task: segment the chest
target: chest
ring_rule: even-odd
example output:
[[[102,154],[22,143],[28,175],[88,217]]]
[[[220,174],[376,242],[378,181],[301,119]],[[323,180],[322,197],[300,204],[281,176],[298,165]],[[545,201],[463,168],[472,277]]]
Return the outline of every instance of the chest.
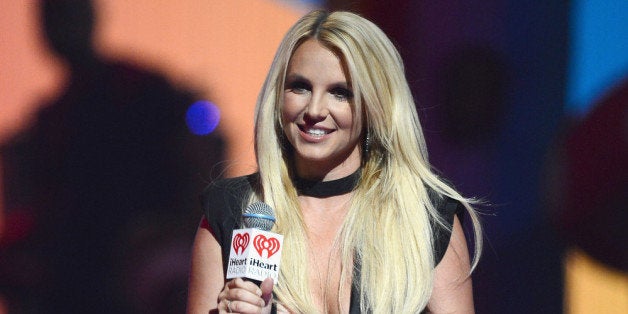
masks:
[[[309,254],[309,280],[312,297],[317,307],[321,313],[347,313],[350,305],[351,283],[352,278],[351,273],[352,265],[343,265],[341,254],[335,245],[324,245],[318,241],[311,241],[311,250]],[[348,276],[342,277],[343,267],[349,267]]]
[[[342,264],[341,247],[338,237],[342,227],[344,219],[344,215],[331,215],[327,217],[309,220],[308,227],[308,266],[309,272],[308,277],[313,300],[315,304],[321,313],[347,313],[349,310],[351,295],[351,286],[353,265],[352,261]],[[343,267],[346,274],[344,278],[342,277]]]

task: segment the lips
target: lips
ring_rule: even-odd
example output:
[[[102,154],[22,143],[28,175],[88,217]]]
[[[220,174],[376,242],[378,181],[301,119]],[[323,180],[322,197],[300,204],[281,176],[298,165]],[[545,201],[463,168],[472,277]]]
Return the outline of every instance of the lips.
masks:
[[[324,136],[333,132],[335,130],[325,128],[317,127],[312,127],[301,125],[299,125],[299,129],[304,133],[309,136],[316,138],[320,138]]]

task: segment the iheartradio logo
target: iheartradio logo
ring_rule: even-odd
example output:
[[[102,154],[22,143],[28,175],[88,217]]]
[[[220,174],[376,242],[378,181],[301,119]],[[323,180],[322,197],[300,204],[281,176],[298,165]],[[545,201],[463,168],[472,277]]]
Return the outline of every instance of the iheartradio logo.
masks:
[[[269,258],[279,251],[281,247],[280,241],[274,237],[268,237],[268,238],[261,234],[260,234],[255,237],[253,242],[254,248],[258,253],[260,257],[264,255],[265,250],[267,254],[267,258]],[[250,241],[249,233],[238,233],[234,235],[232,243],[233,248],[236,254],[239,255],[243,254],[247,247]]]
[[[255,248],[259,255],[263,257],[263,252],[266,251],[268,255],[267,256],[269,259],[273,255],[280,250],[281,245],[278,239],[274,237],[267,238],[262,234],[256,236],[253,242]]]
[[[233,248],[235,251],[237,255],[241,255],[244,252],[248,245],[250,240],[250,237],[248,233],[239,233],[234,236],[232,243]]]

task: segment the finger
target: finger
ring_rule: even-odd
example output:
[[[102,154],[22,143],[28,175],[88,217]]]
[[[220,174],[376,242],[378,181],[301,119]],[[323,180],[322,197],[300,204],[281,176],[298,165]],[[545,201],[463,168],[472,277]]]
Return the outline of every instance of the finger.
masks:
[[[264,302],[260,299],[258,304],[252,304],[247,302],[236,300],[234,300],[227,304],[228,305],[227,310],[228,312],[229,310],[233,313],[244,313],[242,314],[251,313],[261,313],[263,307],[262,303]]]
[[[258,296],[262,296],[262,290],[253,282],[240,278],[236,278],[227,284],[228,288],[232,289],[237,288],[245,289],[246,290]]]
[[[261,306],[263,307],[265,303],[263,299],[258,294],[254,293],[249,290],[242,288],[234,288],[229,290],[227,294],[225,299],[229,300],[242,302],[251,304],[257,306]]]
[[[228,289],[235,288],[238,286],[238,280],[242,280],[240,278],[236,278],[229,281],[225,284],[225,288],[230,288]]]
[[[240,311],[236,308],[235,303],[234,301],[229,300],[225,299],[223,303],[224,303],[224,311],[220,313],[240,313]]]
[[[274,287],[274,283],[273,279],[269,277],[270,278],[267,278],[262,282],[260,286],[261,292],[261,297],[263,300],[265,305],[269,304],[271,302],[272,296],[272,292]]]
[[[228,285],[229,285],[229,282],[227,282],[220,293],[219,292],[217,300],[219,305],[224,299],[226,301],[228,294],[228,293],[230,289]]]
[[[233,313],[233,310],[231,306],[232,301],[225,299],[224,299],[219,303],[218,310],[219,308],[219,313]]]

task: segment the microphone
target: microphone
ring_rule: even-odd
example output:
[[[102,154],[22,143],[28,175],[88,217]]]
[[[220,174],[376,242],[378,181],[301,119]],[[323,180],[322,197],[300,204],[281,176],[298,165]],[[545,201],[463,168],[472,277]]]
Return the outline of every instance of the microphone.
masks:
[[[274,284],[278,284],[279,271],[279,267],[281,256],[281,250],[283,243],[283,236],[270,232],[275,221],[274,210],[268,205],[262,202],[258,202],[250,205],[246,208],[242,216],[244,225],[244,229],[236,229],[233,231],[229,258],[226,277],[228,279],[241,277],[250,279],[258,284],[265,279],[269,277],[273,278]]]
[[[252,228],[259,229],[265,231],[270,231],[275,221],[274,212],[272,208],[268,205],[262,202],[258,202],[250,205],[246,208],[242,216],[243,217],[244,225],[248,228]]]

